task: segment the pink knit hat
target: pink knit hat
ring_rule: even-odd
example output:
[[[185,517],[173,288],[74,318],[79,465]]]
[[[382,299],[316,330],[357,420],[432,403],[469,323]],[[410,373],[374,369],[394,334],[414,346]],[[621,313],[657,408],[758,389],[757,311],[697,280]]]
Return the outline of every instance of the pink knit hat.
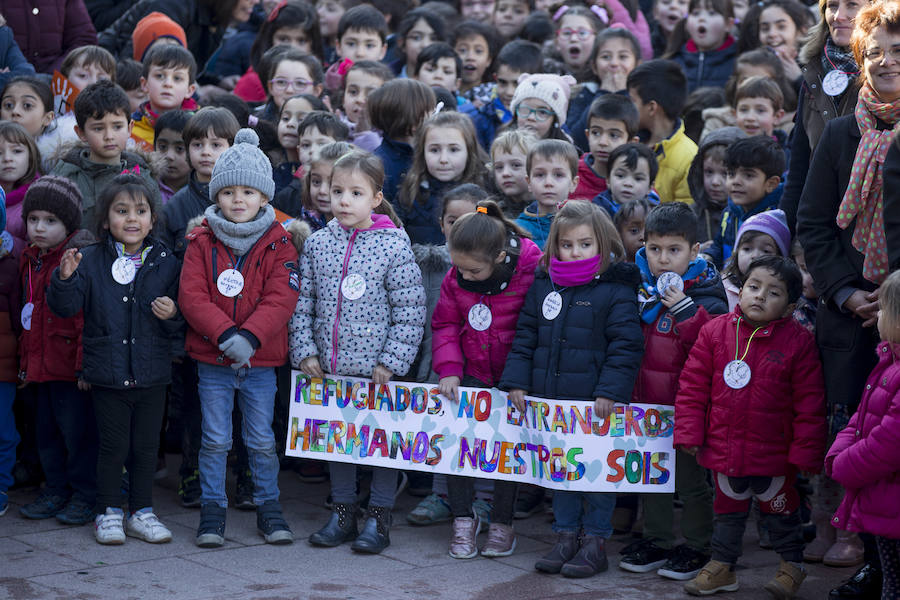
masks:
[[[518,105],[530,98],[538,99],[547,103],[557,116],[557,125],[561,125],[566,122],[568,104],[572,86],[576,84],[576,80],[570,75],[561,76],[552,74],[521,74],[510,108],[511,112],[515,114]]]

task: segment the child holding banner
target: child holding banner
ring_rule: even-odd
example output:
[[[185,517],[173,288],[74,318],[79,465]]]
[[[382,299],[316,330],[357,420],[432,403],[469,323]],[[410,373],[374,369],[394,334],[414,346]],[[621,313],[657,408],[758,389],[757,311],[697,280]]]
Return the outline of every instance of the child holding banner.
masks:
[[[594,402],[593,410],[598,419],[607,419],[616,403],[629,403],[643,352],[643,341],[636,299],[641,275],[635,265],[625,262],[625,250],[616,229],[603,209],[589,202],[570,201],[557,213],[550,231],[542,270],[537,273],[518,320],[516,335],[501,380],[500,389],[509,390],[509,398],[519,412],[526,411],[525,393],[548,398],[569,398]],[[608,568],[604,541],[612,535],[611,517],[616,494],[555,491],[553,496],[554,528],[559,537],[553,548],[534,565],[537,570],[572,577],[589,577]],[[583,527],[584,535],[579,548],[578,533]]]
[[[739,585],[733,568],[741,554],[744,531],[752,498],[758,499],[763,521],[782,560],[776,574],[764,587],[776,598],[794,598],[807,573],[802,565],[803,539],[795,479],[799,471],[820,471],[825,447],[825,408],[822,370],[814,337],[791,317],[802,290],[802,274],[791,260],[778,256],[763,256],[751,262],[745,275],[738,306],[735,311],[712,320],[702,328],[682,372],[676,403],[675,447],[697,456],[699,464],[713,471],[715,521],[711,544],[713,557],[683,589],[691,595],[708,595],[721,591],[736,591]]]
[[[516,224],[506,218],[498,205],[492,201],[478,202],[476,212],[463,215],[452,226],[448,240],[451,261],[454,266],[444,278],[432,321],[433,337],[432,348],[434,369],[440,377],[439,388],[444,396],[457,403],[459,384],[487,388],[497,385],[502,374],[515,331],[516,323],[542,253]],[[478,555],[476,537],[482,524],[473,510],[474,482],[470,477],[448,476],[448,498],[454,518],[449,554],[452,558],[468,559]],[[494,484],[494,495],[487,543],[481,551],[488,557],[508,556],[515,550],[516,540],[512,525],[516,491],[516,482],[497,480]]]
[[[725,289],[715,266],[698,256],[700,245],[697,238],[697,216],[685,203],[673,202],[655,207],[647,216],[644,231],[645,244],[636,254],[636,263],[641,271],[643,282],[639,297],[645,352],[632,398],[634,402],[674,405],[680,374],[702,326],[715,316],[728,312]],[[644,511],[643,539],[623,549],[619,565],[623,570],[640,573],[655,571],[660,576],[678,580],[692,579],[709,559],[709,547],[712,528],[712,495],[705,468],[698,465],[695,457],[676,449],[676,490],[684,506],[680,527],[686,543],[675,548],[673,495],[669,494],[643,494],[642,499]]]
[[[322,378],[324,373],[368,377],[378,384],[387,383],[393,376],[406,374],[416,355],[423,332],[426,308],[422,278],[405,232],[395,226],[388,216],[372,213],[383,201],[384,170],[380,159],[367,152],[354,151],[338,159],[333,166],[330,187],[333,219],[308,239],[300,260],[301,294],[289,326],[291,363],[309,376]],[[359,552],[380,553],[389,545],[390,512],[393,506],[397,479],[396,470],[374,467],[368,512],[362,534],[357,532],[356,464],[331,462],[330,466],[333,512],[327,524],[308,539],[312,545],[332,547],[354,539],[352,549]]]

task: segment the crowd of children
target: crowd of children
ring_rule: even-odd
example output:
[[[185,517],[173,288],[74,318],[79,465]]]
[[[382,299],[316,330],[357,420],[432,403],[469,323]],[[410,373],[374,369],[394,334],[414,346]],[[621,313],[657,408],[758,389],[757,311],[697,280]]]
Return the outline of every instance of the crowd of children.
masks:
[[[153,512],[153,486],[169,447],[181,450],[179,502],[200,509],[196,543],[203,548],[225,544],[227,506],[256,510],[258,530],[268,544],[289,544],[295,538],[279,503],[278,471],[291,468],[306,482],[330,481],[330,518],[308,543],[378,554],[388,546],[395,497],[407,483],[425,498],[406,518],[416,526],[451,520],[450,557],[507,557],[517,548],[513,521],[541,509],[543,490],[458,476],[425,478],[378,467],[361,478],[355,465],[286,459],[282,441],[289,391],[280,378],[292,367],[317,378],[327,374],[431,382],[452,402],[463,385],[507,391],[511,410],[524,410],[527,395],[590,401],[599,420],[630,401],[675,406],[675,494],[553,493],[555,545],[534,566],[544,573],[586,578],[608,569],[606,542],[617,527],[637,534],[618,559],[620,569],[682,581],[688,595],[735,591],[745,523],[755,513],[761,543],[782,559],[766,590],[777,599],[793,598],[807,574],[803,561],[861,567],[831,598],[900,598],[900,437],[896,431],[900,405],[900,238],[900,142],[892,135],[900,117],[900,4],[895,0],[765,0],[755,4],[726,0],[331,0],[131,2],[68,1],[64,12],[0,8],[0,454],[0,516],[7,512],[10,488],[42,485],[36,498],[18,509],[22,517],[93,526],[98,543],[169,542],[173,535]],[[234,496],[225,492],[228,463],[238,480]]]

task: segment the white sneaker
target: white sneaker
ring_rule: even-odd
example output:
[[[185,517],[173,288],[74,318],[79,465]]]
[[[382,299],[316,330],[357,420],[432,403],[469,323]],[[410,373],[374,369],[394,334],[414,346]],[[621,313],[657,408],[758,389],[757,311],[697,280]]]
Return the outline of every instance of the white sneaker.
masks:
[[[108,507],[105,513],[95,516],[95,537],[98,543],[108,545],[120,545],[124,543],[125,539],[125,533],[123,527],[123,514],[121,510]]]
[[[171,531],[163,525],[150,509],[144,512],[138,511],[128,518],[126,525],[126,535],[133,537],[138,538],[150,543],[163,543],[171,541],[172,537]]]

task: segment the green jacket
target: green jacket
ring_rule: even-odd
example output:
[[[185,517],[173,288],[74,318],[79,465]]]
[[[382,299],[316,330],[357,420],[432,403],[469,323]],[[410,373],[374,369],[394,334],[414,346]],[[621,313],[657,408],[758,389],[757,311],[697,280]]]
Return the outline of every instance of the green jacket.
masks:
[[[151,201],[155,202],[157,207],[162,207],[158,184],[152,176],[149,165],[143,158],[133,152],[123,151],[119,165],[111,165],[90,161],[89,150],[85,145],[79,145],[68,152],[53,169],[52,174],[68,178],[77,185],[82,194],[82,220],[81,227],[95,233],[99,221],[105,220],[105,215],[97,215],[97,206],[101,192],[111,183],[112,179],[126,169],[132,169],[137,165],[141,176],[146,182],[151,192]]]

